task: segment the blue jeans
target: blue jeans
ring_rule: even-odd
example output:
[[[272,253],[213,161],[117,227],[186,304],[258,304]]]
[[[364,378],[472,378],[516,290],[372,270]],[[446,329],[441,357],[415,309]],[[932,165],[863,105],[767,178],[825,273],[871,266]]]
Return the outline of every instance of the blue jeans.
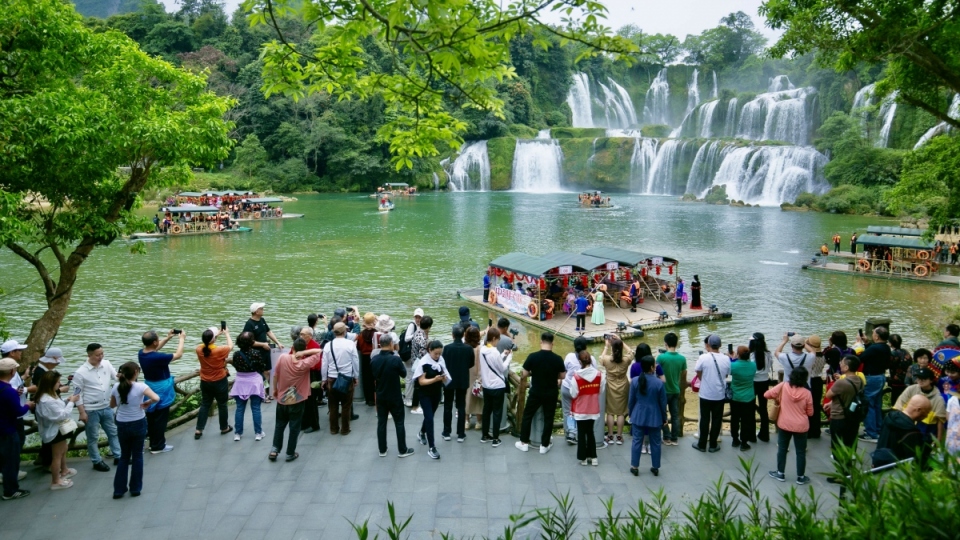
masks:
[[[670,417],[670,424],[664,425],[662,429],[662,436],[663,440],[670,440],[677,441],[682,431],[682,419],[679,413],[679,400],[680,394],[667,394],[667,405]]]
[[[132,465],[129,478],[129,490],[133,493],[140,493],[143,485],[144,447],[147,431],[147,421],[146,418],[129,422],[117,422],[116,426],[120,445],[119,464],[116,469],[114,484],[114,495],[121,495],[127,492],[128,485],[128,466]]]
[[[86,411],[88,419],[85,425],[85,431],[87,443],[87,449],[92,463],[96,464],[102,460],[98,447],[100,428],[106,433],[110,449],[113,456],[118,458],[121,453],[121,447],[118,440],[118,429],[115,423],[113,409],[107,408],[94,411]]]
[[[879,437],[882,424],[882,391],[885,384],[885,377],[882,375],[872,375],[866,377],[866,385],[864,391],[865,396],[867,400],[867,410],[864,422],[864,430],[866,435],[875,438]]]
[[[645,427],[633,425],[631,427],[632,438],[631,463],[631,467],[638,467],[640,460],[642,443],[644,436],[649,437],[650,443],[650,451],[652,459],[652,467],[658,469],[661,467],[661,452],[662,448],[661,431],[661,427]]]
[[[244,419],[246,406],[248,401],[250,402],[253,419],[254,433],[262,433],[261,400],[260,396],[251,396],[247,401],[235,396],[234,398],[237,404],[235,414],[235,430],[237,435],[242,435],[243,431]]]
[[[805,476],[807,439],[807,433],[793,433],[779,428],[778,435],[777,468],[778,472],[785,473],[786,461],[786,457],[789,447],[790,440],[793,439],[796,452],[796,465],[798,477]]]

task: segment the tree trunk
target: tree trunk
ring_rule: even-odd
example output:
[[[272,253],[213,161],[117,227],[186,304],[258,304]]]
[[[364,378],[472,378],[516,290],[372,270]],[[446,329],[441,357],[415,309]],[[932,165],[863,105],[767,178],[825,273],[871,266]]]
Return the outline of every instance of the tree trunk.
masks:
[[[91,245],[88,250],[85,244],[81,244],[64,262],[61,268],[55,294],[47,300],[48,307],[41,317],[34,322],[26,341],[28,347],[22,355],[20,362],[21,367],[29,366],[43,355],[50,342],[54,339],[67,312],[72,297],[73,287],[76,281],[80,265],[92,249]]]

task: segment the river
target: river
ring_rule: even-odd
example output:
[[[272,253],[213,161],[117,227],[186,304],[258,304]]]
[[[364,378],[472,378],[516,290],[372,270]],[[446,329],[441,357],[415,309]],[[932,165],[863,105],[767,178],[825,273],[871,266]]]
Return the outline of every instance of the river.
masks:
[[[692,358],[709,332],[717,332],[726,341],[744,345],[754,331],[764,332],[772,350],[785,331],[826,336],[840,328],[852,338],[868,316],[893,318],[892,331],[901,334],[908,349],[929,345],[943,306],[958,301],[956,288],[802,271],[799,266],[837,231],[847,240],[852,232],[882,222],[876,218],[783,212],[777,208],[737,208],[680,202],[674,198],[614,194],[614,209],[581,209],[574,194],[470,193],[425,193],[415,198],[399,198],[395,212],[377,214],[374,200],[360,195],[298,195],[298,201],[283,205],[287,213],[305,213],[305,218],[253,224],[253,233],[166,239],[146,243],[146,254],[133,254],[123,239],[96,250],[82,268],[69,313],[56,340],[68,359],[67,372],[84,360],[84,346],[91,341],[101,342],[114,366],[136,358],[142,331],[184,328],[191,348],[198,344],[201,331],[225,318],[236,337],[252,301],[266,301],[265,318],[286,346],[291,324],[304,324],[308,312],[331,314],[336,307],[358,305],[361,312],[389,313],[398,323],[398,334],[417,306],[436,319],[435,336],[449,341],[449,326],[457,320],[457,288],[478,287],[488,261],[513,250],[537,255],[557,250],[580,252],[592,246],[609,245],[678,258],[683,279],[700,274],[705,303],[733,313],[733,320],[678,328],[682,351]],[[0,286],[9,293],[0,306],[12,337],[23,341],[32,322],[45,307],[35,271],[6,249],[0,253]],[[537,332],[520,327],[520,358],[537,347]],[[177,372],[190,371],[198,364],[190,351],[173,366]],[[653,348],[660,344],[663,330],[647,334]],[[474,312],[474,319],[484,324],[487,314]],[[560,353],[573,348],[568,342],[558,343]]]

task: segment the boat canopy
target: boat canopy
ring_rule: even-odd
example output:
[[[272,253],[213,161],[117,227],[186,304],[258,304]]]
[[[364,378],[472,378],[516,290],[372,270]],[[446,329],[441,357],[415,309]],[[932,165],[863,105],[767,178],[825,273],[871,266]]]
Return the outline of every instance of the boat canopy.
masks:
[[[545,254],[543,258],[556,262],[556,266],[572,266],[577,271],[583,272],[602,271],[607,271],[607,264],[615,261],[611,259],[600,258],[587,255],[561,251]]]
[[[534,256],[523,253],[513,252],[501,256],[491,262],[490,266],[508,271],[538,278],[549,272],[550,270],[559,266],[557,262],[543,257]]]
[[[245,199],[245,202],[257,204],[266,203],[276,203],[283,202],[283,200],[279,198],[265,197],[259,198],[253,198]]]
[[[922,236],[926,231],[925,229],[907,228],[884,226],[868,226],[867,231],[868,234],[905,236],[916,237]]]
[[[177,195],[177,196],[186,197],[199,197],[203,195],[202,193],[198,192],[182,192]]]
[[[934,248],[934,244],[926,242],[919,238],[911,237],[875,236],[865,236],[857,239],[857,244],[865,246],[895,247],[900,248],[925,250]]]
[[[662,258],[664,262],[671,263],[677,263],[677,260],[669,257],[638,252],[612,247],[601,246],[583,251],[583,255],[619,262],[620,266],[633,267],[657,257]]]
[[[160,210],[164,212],[177,213],[217,213],[221,210],[212,206],[204,206],[184,205],[186,206],[166,207]]]
[[[391,187],[405,187],[403,188],[409,187],[409,184],[405,183],[387,183],[384,185]]]

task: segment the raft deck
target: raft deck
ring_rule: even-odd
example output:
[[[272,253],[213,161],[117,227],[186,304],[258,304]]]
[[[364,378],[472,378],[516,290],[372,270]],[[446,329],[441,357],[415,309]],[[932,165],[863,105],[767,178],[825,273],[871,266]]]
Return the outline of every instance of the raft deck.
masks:
[[[232,221],[239,222],[248,222],[269,221],[287,219],[291,219],[302,218],[305,214],[297,214],[294,213],[290,214],[284,214],[279,217],[257,218],[239,218]]]
[[[920,283],[927,283],[950,286],[960,286],[960,277],[951,275],[939,274],[922,278],[911,274],[892,274],[885,272],[864,272],[855,270],[854,264],[832,263],[827,262],[818,264],[806,264],[802,265],[802,269],[845,274],[866,277],[908,281]]]
[[[624,339],[644,337],[644,330],[658,329],[728,319],[732,318],[732,313],[726,312],[710,313],[708,309],[692,310],[687,309],[682,317],[676,317],[676,306],[674,302],[646,297],[643,303],[638,304],[636,312],[630,312],[629,308],[620,308],[609,301],[605,303],[605,325],[594,325],[587,316],[587,332],[575,332],[576,318],[564,313],[558,308],[552,319],[540,320],[512,312],[502,307],[483,302],[483,290],[479,288],[457,290],[458,297],[486,311],[498,313],[539,329],[551,332],[560,337],[571,340],[581,336],[595,343],[603,342],[604,334],[618,334]],[[627,324],[627,329],[618,333],[618,323]],[[663,310],[669,314],[667,320],[660,320],[660,314]],[[481,321],[475,312],[474,318]],[[705,307],[711,305],[704,302]],[[490,316],[482,318],[495,318]]]

